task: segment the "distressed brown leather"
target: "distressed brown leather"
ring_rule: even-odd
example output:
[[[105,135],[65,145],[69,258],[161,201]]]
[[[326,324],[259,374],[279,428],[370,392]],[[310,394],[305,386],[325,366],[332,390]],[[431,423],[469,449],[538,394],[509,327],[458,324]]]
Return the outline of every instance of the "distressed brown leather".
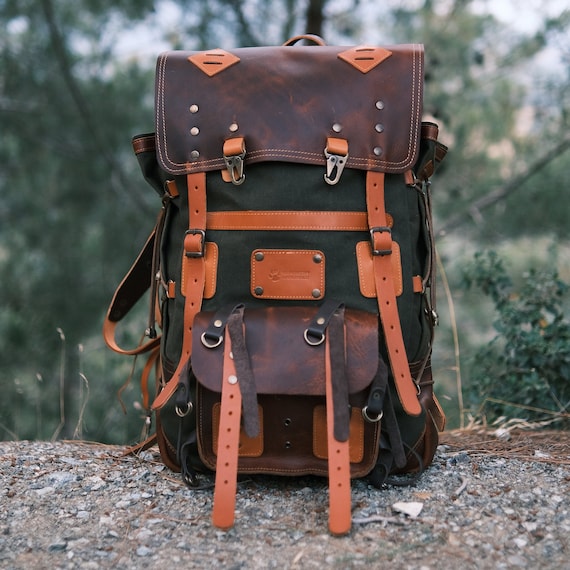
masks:
[[[315,313],[315,309],[311,307],[283,307],[251,308],[244,313],[246,343],[250,357],[258,394],[297,395],[325,396],[324,364],[324,346],[309,346],[304,338],[304,333]],[[345,314],[346,332],[346,362],[349,390],[352,395],[370,386],[378,368],[378,316],[367,312],[347,309]],[[213,312],[201,312],[195,317],[192,352],[192,369],[200,384],[212,391],[221,392],[223,344],[215,348],[205,348],[200,339],[213,317]]]
[[[328,475],[328,460],[322,446],[327,440],[326,420],[319,411],[325,404],[326,385],[325,378],[325,342],[317,347],[306,344],[303,333],[315,315],[316,309],[308,307],[271,307],[264,309],[247,309],[244,315],[245,337],[258,396],[261,429],[258,438],[249,438],[242,432],[238,467],[241,473],[263,473],[285,475]],[[346,364],[350,406],[354,410],[351,417],[350,442],[350,477],[361,477],[370,472],[376,462],[379,446],[380,423],[361,422],[357,415],[367,403],[368,389],[378,371],[379,359],[377,345],[378,325],[377,316],[361,311],[345,310]],[[199,339],[214,317],[210,311],[197,314],[194,325],[192,364],[198,382],[197,399],[197,427],[200,458],[208,468],[215,469],[217,462],[220,396],[223,380],[224,343],[215,348],[206,348]]]
[[[423,46],[416,44],[386,46],[389,55],[366,72],[355,67],[340,56],[353,48],[333,46],[291,46],[239,48],[230,53],[240,59],[212,77],[189,61],[189,57],[202,57],[200,53],[179,51],[162,53],[157,63],[156,100],[157,153],[161,166],[171,174],[224,169],[223,144],[228,138],[243,137],[247,152],[246,163],[275,160],[325,165],[324,148],[331,137],[347,140],[349,152],[346,168],[401,173],[412,167],[418,154],[422,107],[423,77]]]

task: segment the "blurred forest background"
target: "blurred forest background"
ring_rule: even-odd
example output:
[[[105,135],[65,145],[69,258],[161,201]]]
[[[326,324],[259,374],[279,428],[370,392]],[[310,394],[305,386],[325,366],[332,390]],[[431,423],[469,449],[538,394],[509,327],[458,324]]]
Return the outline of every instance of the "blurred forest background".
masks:
[[[144,420],[136,380],[123,393],[127,416],[115,395],[131,371],[132,361],[108,351],[101,337],[102,321],[112,294],[148,235],[161,204],[142,178],[129,144],[132,135],[153,130],[154,66],[157,55],[165,49],[199,49],[279,44],[297,33],[314,32],[336,45],[424,42],[426,51],[425,115],[440,124],[442,140],[451,150],[432,184],[439,252],[438,307],[440,318],[434,353],[435,388],[449,416],[451,427],[506,418],[513,421],[552,422],[554,427],[567,427],[570,410],[570,333],[567,286],[570,281],[570,13],[565,2],[489,0],[143,0],[0,0],[0,387],[0,439],[80,438],[115,443],[136,442]],[[135,345],[146,324],[133,322],[129,340]]]

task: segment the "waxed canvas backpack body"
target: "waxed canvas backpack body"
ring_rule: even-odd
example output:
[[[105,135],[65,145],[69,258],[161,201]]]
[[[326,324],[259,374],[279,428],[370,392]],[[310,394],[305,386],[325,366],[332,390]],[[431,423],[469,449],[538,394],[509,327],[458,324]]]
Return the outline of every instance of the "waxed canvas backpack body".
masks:
[[[342,47],[325,45],[319,37],[304,36],[318,45],[299,45],[296,37],[283,46],[197,52],[171,51],[158,57],[156,79],[156,131],[133,138],[133,147],[145,177],[160,197],[162,206],[157,225],[111,302],[103,333],[110,348],[126,354],[148,354],[142,377],[145,385],[153,368],[157,371],[156,393],[148,408],[155,414],[156,437],[163,461],[192,485],[200,485],[200,473],[215,472],[213,523],[222,529],[233,526],[237,474],[320,475],[330,478],[330,532],[341,535],[350,529],[350,478],[367,477],[379,488],[395,474],[420,472],[431,463],[445,418],[432,390],[431,355],[435,319],[434,292],[434,249],[429,178],[446,153],[435,124],[422,122],[424,46]],[[115,339],[116,326],[149,288],[151,303],[147,342],[131,351],[120,348]]]

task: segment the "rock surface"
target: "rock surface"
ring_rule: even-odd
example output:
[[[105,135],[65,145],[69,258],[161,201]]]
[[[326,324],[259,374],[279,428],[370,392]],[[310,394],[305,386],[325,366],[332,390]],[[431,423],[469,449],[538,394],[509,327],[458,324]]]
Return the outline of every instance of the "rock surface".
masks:
[[[326,567],[336,569],[365,567],[422,570],[452,568],[473,569],[528,568],[553,569],[570,568],[570,453],[568,443],[553,457],[543,443],[534,456],[504,452],[483,453],[480,449],[461,448],[461,436],[444,438],[433,464],[415,486],[378,490],[359,480],[352,483],[353,529],[349,536],[334,538],[327,531],[328,500],[326,480],[308,477],[297,479],[255,477],[239,483],[235,527],[226,533],[211,526],[212,488],[194,492],[185,487],[178,476],[163,466],[154,448],[138,457],[122,457],[122,448],[75,442],[0,442],[0,569],[172,568],[283,569]]]

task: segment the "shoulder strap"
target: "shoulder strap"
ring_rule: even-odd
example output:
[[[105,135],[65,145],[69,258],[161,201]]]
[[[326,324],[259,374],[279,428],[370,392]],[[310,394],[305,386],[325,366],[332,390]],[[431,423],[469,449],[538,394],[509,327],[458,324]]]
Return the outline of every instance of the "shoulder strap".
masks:
[[[156,236],[156,226],[148,238],[137,258],[116,290],[105,318],[103,329],[103,337],[108,347],[118,353],[126,355],[136,355],[148,352],[159,345],[161,337],[156,337],[132,349],[121,348],[116,341],[116,327],[151,286],[153,278],[152,273],[153,258]]]

